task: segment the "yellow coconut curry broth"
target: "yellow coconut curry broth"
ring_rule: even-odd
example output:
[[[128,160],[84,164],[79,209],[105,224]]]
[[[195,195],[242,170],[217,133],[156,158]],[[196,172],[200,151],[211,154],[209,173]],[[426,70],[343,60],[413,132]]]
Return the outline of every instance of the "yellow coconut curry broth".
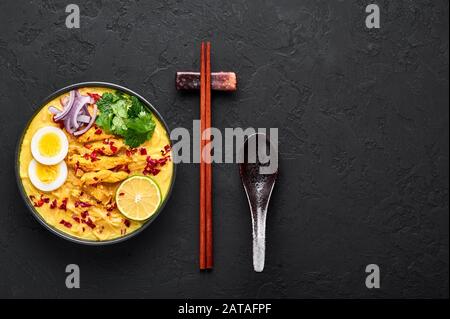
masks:
[[[100,241],[114,239],[133,232],[141,227],[146,221],[133,221],[125,218],[115,206],[115,192],[120,183],[131,175],[143,175],[143,170],[147,167],[149,157],[154,161],[160,161],[153,165],[154,171],[149,175],[159,186],[163,201],[169,192],[173,171],[173,163],[170,157],[169,142],[168,134],[161,122],[154,116],[156,125],[152,138],[137,148],[132,149],[127,146],[122,139],[104,132],[96,126],[91,127],[87,132],[77,138],[64,131],[69,141],[69,150],[65,160],[68,170],[67,180],[60,188],[48,193],[44,193],[33,186],[28,175],[28,165],[33,158],[30,145],[33,134],[40,128],[46,126],[60,126],[52,121],[52,115],[48,110],[48,106],[59,104],[60,96],[43,107],[31,122],[26,132],[21,146],[19,159],[20,165],[20,175],[25,192],[31,204],[49,225],[70,235],[86,240]],[[112,90],[103,88],[83,88],[78,90],[81,94],[94,93],[101,95]]]

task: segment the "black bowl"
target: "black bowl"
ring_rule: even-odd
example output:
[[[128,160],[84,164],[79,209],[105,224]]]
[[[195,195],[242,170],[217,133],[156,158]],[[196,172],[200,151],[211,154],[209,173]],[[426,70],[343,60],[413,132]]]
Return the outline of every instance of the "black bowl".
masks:
[[[38,222],[51,232],[56,235],[69,241],[81,244],[97,246],[102,245],[107,245],[122,242],[135,236],[140,233],[152,223],[157,217],[163,209],[171,194],[176,174],[176,164],[173,162],[173,172],[168,193],[164,200],[161,204],[157,212],[152,215],[140,228],[129,234],[115,239],[103,241],[98,241],[84,240],[70,235],[50,226],[36,210],[34,206],[30,202],[27,195],[24,190],[20,176],[19,154],[25,133],[30,124],[42,107],[55,98],[71,90],[84,87],[104,87],[119,90],[139,98],[144,104],[163,125],[168,133],[170,132],[166,123],[154,106],[140,95],[133,91],[120,85],[104,82],[83,82],[70,85],[54,92],[44,100],[28,122],[18,142],[16,150],[15,169],[17,182],[21,195],[32,214],[36,218]],[[170,143],[172,143],[169,136]]]

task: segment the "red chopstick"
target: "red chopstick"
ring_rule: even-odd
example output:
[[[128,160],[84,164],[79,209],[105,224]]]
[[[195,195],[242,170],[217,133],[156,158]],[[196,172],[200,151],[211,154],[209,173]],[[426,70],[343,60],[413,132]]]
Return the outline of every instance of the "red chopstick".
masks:
[[[203,159],[203,152],[205,143],[202,137],[203,132],[205,128],[205,120],[206,86],[205,53],[205,45],[202,41],[201,46],[200,71],[200,126],[201,130],[200,139],[200,216],[199,220],[200,226],[200,236],[199,240],[200,244],[199,249],[199,266],[201,270],[206,269],[206,206],[206,197],[205,199],[206,191],[205,184],[206,180],[205,175],[206,171],[205,163]]]
[[[206,191],[205,197],[206,211],[206,269],[213,269],[213,235],[212,200],[212,175],[211,152],[210,147],[208,147],[206,155],[206,170],[205,174],[206,182],[205,181]],[[211,46],[210,42],[206,42],[206,63],[205,70],[206,74],[205,97],[205,129],[211,129],[211,67],[210,56]],[[210,131],[205,139],[208,144],[211,140]]]
[[[200,262],[199,260],[200,269],[213,269],[213,242],[212,201],[212,172],[210,148],[206,149],[206,145],[211,141],[210,133],[204,135],[204,132],[211,127],[211,75],[210,54],[211,46],[210,42],[205,43],[203,41],[201,45],[200,88],[200,117],[201,121],[200,160],[200,255]]]

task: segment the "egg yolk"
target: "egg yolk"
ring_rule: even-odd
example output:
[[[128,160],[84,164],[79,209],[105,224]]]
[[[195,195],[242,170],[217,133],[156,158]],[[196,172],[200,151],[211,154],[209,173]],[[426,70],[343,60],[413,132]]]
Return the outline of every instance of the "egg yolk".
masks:
[[[44,183],[48,183],[54,181],[58,176],[59,168],[58,170],[58,165],[45,165],[38,163],[37,162],[36,169],[36,174],[39,179]]]
[[[43,156],[50,157],[54,156],[58,154],[61,148],[61,143],[58,135],[54,133],[48,133],[43,135],[39,141],[38,145],[39,151]]]

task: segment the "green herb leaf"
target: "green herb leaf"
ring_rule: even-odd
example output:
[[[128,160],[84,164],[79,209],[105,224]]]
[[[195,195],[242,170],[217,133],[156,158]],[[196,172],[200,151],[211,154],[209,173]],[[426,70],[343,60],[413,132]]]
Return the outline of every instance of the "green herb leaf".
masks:
[[[103,97],[96,102],[98,109],[103,113],[107,112],[107,113],[111,111],[109,107],[110,105],[116,101],[116,96],[111,93],[105,93],[101,96]]]
[[[119,117],[126,118],[128,117],[128,101],[124,100],[125,99],[121,99],[110,105],[112,111],[115,115]]]
[[[128,111],[128,116],[131,118],[138,117],[140,113],[145,111],[145,109],[139,99],[138,99],[134,96],[132,96],[131,99],[131,106]]]
[[[142,102],[134,96],[129,96],[121,91],[113,93],[105,93],[97,103],[99,114],[96,120],[96,124],[107,132],[123,137],[127,145],[134,148],[139,146],[152,137],[156,125],[151,113],[147,111]]]
[[[135,148],[139,146],[149,139],[148,134],[148,133],[140,133],[133,132],[130,130],[125,137],[125,143],[130,146],[130,147]]]
[[[126,126],[131,129],[139,133],[153,132],[155,128],[155,124],[152,118],[152,115],[148,113],[141,115],[143,113],[140,113],[140,116],[135,118],[129,119],[126,122]]]
[[[110,133],[112,124],[113,114],[110,112],[102,112],[97,116],[96,120],[96,124],[102,128],[108,133]]]

